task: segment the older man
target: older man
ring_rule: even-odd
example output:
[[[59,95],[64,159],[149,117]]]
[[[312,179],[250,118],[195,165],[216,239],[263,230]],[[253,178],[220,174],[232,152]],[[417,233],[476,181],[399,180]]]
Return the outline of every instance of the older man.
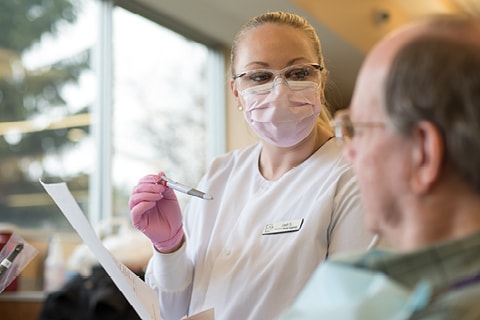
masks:
[[[350,109],[337,113],[334,124],[337,136],[345,140],[345,154],[353,166],[357,175],[366,212],[366,225],[372,231],[378,234],[394,248],[396,253],[372,251],[365,254],[333,259],[321,265],[290,310],[284,315],[283,319],[480,319],[480,19],[450,16],[436,16],[401,28],[378,43],[368,55],[359,73]]]

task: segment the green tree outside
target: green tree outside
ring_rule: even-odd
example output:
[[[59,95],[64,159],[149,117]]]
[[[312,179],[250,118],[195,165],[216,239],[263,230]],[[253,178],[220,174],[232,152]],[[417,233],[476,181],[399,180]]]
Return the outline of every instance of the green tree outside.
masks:
[[[53,205],[31,205],[23,206],[14,200],[20,198],[35,201],[34,195],[40,195],[45,192],[38,182],[38,176],[55,176],[56,172],[48,172],[43,161],[50,155],[60,155],[79,142],[72,141],[70,135],[73,129],[80,130],[88,135],[89,125],[82,124],[76,127],[60,128],[46,128],[40,131],[26,129],[22,131],[22,125],[35,124],[42,116],[47,117],[54,112],[65,117],[88,114],[89,106],[85,106],[74,115],[69,109],[61,90],[67,85],[76,84],[81,74],[90,67],[90,51],[88,50],[34,70],[26,69],[22,62],[22,55],[41,41],[42,37],[47,35],[56,36],[64,26],[75,22],[81,9],[81,2],[73,0],[22,0],[20,1],[0,1],[0,67],[0,222],[20,221],[25,228],[38,227],[39,221],[56,221],[56,227],[69,227],[68,223]],[[87,191],[89,178],[85,172],[70,178],[70,189]]]

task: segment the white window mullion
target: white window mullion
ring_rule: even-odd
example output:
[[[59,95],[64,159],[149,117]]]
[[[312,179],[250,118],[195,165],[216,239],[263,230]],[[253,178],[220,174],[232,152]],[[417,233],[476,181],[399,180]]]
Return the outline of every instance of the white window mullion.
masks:
[[[95,144],[95,155],[96,159],[91,177],[89,218],[92,224],[96,225],[101,221],[106,219],[112,216],[112,185],[111,172],[112,150],[112,103],[113,85],[112,68],[113,64],[112,25],[113,4],[109,1],[98,1],[99,7],[99,37],[97,47],[97,52],[93,53],[96,61],[94,65],[96,71],[98,82],[97,86],[98,90],[96,103],[94,104],[92,112],[92,134]]]
[[[208,91],[206,95],[207,99],[207,136],[207,164],[215,157],[226,152],[226,112],[225,108],[226,100],[226,93],[224,59],[220,51],[219,50],[209,49],[209,53],[207,63],[207,71]]]

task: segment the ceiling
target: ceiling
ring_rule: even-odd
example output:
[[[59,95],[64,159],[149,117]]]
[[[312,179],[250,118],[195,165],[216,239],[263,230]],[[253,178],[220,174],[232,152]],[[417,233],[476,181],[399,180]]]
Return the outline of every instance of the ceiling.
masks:
[[[290,0],[243,0],[239,1],[217,0],[178,0],[172,1],[150,0],[136,0],[148,9],[159,13],[168,21],[180,22],[187,30],[192,29],[214,41],[229,47],[233,38],[243,23],[251,17],[264,12],[281,10],[300,14],[307,18],[316,28],[321,40],[327,67],[330,71],[330,87],[334,92],[330,92],[330,96],[337,99],[333,102],[338,106],[344,106],[348,104],[352,91],[355,77],[365,54],[375,42],[392,29],[418,17],[434,13],[464,13],[480,15],[480,0]]]

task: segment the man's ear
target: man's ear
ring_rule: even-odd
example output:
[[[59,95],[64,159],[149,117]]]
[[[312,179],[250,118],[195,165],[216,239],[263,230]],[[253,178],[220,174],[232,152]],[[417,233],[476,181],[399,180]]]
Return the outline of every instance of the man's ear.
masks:
[[[443,163],[444,161],[444,138],[439,129],[432,123],[428,121],[421,121],[414,127],[412,134],[412,146],[413,150],[412,155],[412,170],[411,185],[414,191],[418,193],[425,193],[437,182],[440,177]]]

